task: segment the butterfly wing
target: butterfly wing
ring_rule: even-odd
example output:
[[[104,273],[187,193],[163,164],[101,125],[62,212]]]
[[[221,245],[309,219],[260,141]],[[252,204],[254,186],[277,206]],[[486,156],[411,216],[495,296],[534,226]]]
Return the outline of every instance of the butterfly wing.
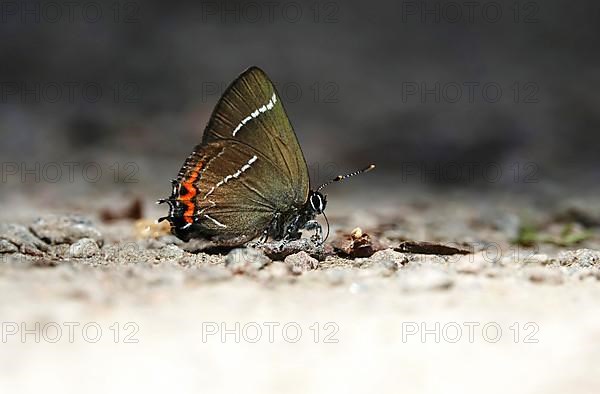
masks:
[[[282,191],[293,192],[293,199],[289,201],[295,205],[301,205],[307,200],[309,189],[309,177],[307,165],[302,151],[279,96],[274,85],[264,71],[256,67],[251,67],[239,76],[226,90],[216,106],[204,133],[203,143],[208,143],[216,141],[233,140],[246,144],[260,152],[271,160],[276,167],[283,169],[284,175],[283,179],[268,179],[272,184],[262,186],[266,189],[272,189],[272,193]]]
[[[267,228],[278,210],[283,206],[287,206],[293,197],[293,190],[282,189],[276,196],[268,194],[271,190],[264,186],[269,180],[282,178],[286,174],[261,152],[242,143],[234,141],[216,141],[201,147],[201,151],[206,155],[206,165],[199,171],[195,186],[198,191],[195,197],[193,219],[196,231],[222,241],[233,240],[243,242],[254,238]]]
[[[187,159],[173,184],[172,196],[165,201],[171,206],[167,218],[171,223],[173,232],[183,240],[196,236],[209,237],[225,244],[240,244],[254,238],[270,225],[276,214],[299,208],[306,202],[309,189],[308,170],[299,144],[274,86],[263,71],[257,68],[250,68],[234,81],[223,95],[215,108],[205,131],[202,142]]]

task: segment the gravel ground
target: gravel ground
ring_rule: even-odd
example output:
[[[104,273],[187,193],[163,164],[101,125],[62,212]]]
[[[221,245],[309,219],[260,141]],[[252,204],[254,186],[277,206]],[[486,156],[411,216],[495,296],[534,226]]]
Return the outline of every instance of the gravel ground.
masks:
[[[85,204],[76,199],[54,203],[16,196],[5,200],[0,220],[0,310],[2,314],[2,349],[0,380],[5,392],[125,392],[221,392],[237,390],[256,392],[399,392],[518,392],[529,393],[598,392],[600,371],[600,257],[599,206],[590,199],[566,199],[547,205],[534,198],[430,194],[385,199],[374,208],[363,195],[330,197],[329,216],[334,232],[323,249],[303,241],[275,253],[275,245],[229,250],[208,247],[203,243],[182,243],[152,221],[163,212],[143,199],[144,217],[103,221],[101,210],[122,197],[106,196]]]

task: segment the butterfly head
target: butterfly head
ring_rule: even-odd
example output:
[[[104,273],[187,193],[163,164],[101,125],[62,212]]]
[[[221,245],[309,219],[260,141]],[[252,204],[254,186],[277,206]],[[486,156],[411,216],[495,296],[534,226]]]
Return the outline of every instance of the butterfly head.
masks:
[[[322,214],[326,208],[327,202],[326,196],[318,191],[311,191],[308,199],[309,205],[312,211],[315,215]]]
[[[309,207],[313,214],[323,214],[326,206],[327,202],[326,196],[321,193],[320,191],[332,183],[341,181],[360,174],[370,171],[376,167],[372,164],[364,168],[359,170],[345,175],[339,175],[333,179],[325,183],[320,186],[314,191],[310,191],[308,199],[308,203]]]
[[[360,174],[370,171],[376,167],[372,164],[357,171],[344,175],[340,175],[329,181],[323,184],[313,191],[310,191],[307,204],[309,212],[313,218],[318,215],[322,213],[327,223],[327,234],[324,239],[320,240],[322,244],[328,237],[329,233],[329,223],[327,217],[324,212],[327,204],[326,196],[319,192],[332,183],[341,181]]]

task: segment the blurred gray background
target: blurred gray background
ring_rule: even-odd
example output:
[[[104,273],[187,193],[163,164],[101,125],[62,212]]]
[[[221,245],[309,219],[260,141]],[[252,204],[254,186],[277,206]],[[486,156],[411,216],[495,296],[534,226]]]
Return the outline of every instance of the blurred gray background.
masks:
[[[358,1],[278,2],[195,1],[176,5],[165,2],[1,2],[0,14],[0,120],[3,190],[11,186],[37,188],[66,182],[66,163],[99,163],[105,182],[90,182],[93,189],[103,186],[168,193],[168,182],[197,142],[221,91],[244,69],[255,64],[264,69],[277,84],[310,166],[314,183],[374,161],[378,166],[377,174],[368,179],[390,185],[426,184],[431,187],[528,189],[597,184],[600,179],[599,141],[600,106],[600,6],[596,1],[531,1],[481,2],[407,1],[369,2]],[[41,173],[41,180],[27,174],[27,170]],[[47,163],[62,168],[57,176]]]

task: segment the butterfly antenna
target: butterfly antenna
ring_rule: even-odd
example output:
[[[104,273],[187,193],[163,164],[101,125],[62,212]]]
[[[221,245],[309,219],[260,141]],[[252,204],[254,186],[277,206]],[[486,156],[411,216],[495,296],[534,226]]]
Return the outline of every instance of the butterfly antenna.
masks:
[[[333,179],[323,184],[316,189],[317,192],[321,190],[332,183],[341,181],[360,174],[370,171],[375,168],[375,164],[372,164],[367,167],[345,175],[339,175]]]

